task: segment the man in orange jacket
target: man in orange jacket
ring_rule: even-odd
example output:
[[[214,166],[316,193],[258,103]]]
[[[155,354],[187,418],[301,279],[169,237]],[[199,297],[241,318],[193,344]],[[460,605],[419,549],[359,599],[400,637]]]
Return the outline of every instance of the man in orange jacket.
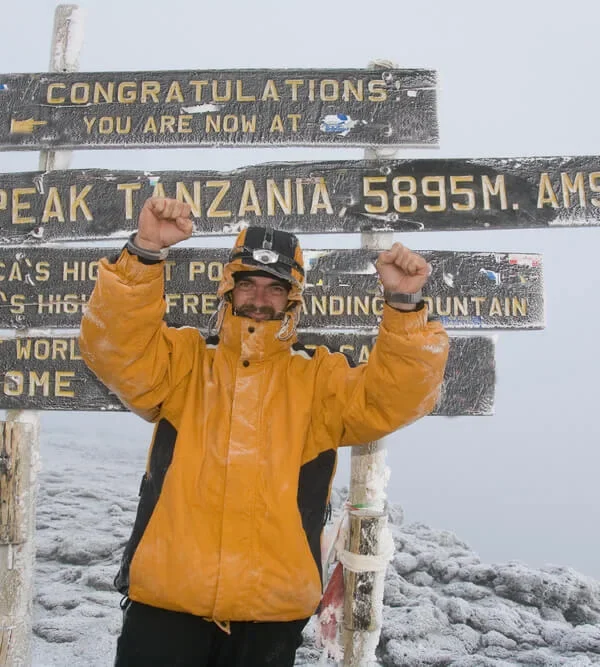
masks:
[[[376,265],[386,301],[378,337],[368,363],[353,368],[344,355],[321,347],[307,351],[295,337],[305,279],[302,253],[295,235],[266,227],[249,227],[238,236],[218,290],[220,301],[213,335],[204,338],[195,327],[169,328],[164,321],[164,261],[170,246],[188,238],[193,231],[189,205],[170,199],[150,198],[141,211],[137,231],[115,261],[101,260],[97,283],[82,322],[80,344],[84,360],[97,375],[133,411],[156,424],[132,533],[115,583],[124,596],[124,623],[117,647],[116,667],[292,667],[304,625],[318,606],[322,591],[320,540],[339,446],[366,444],[428,414],[436,404],[447,358],[448,338],[438,322],[429,322],[420,291],[430,274],[426,259],[397,243],[380,254]]]

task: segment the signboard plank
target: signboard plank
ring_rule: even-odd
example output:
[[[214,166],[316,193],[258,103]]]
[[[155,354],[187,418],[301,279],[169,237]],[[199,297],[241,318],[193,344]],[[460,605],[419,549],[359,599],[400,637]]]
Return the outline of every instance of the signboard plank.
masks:
[[[431,314],[451,329],[535,329],[544,327],[542,256],[506,253],[434,251],[421,251],[432,265],[433,271],[424,292]],[[79,326],[82,313],[95,283],[98,262],[101,257],[118,255],[120,248],[62,248],[54,246],[0,248],[0,328],[66,328]],[[356,249],[352,250],[306,250],[307,283],[304,298],[301,327],[315,329],[348,329],[376,327],[384,307],[374,263],[378,254],[376,250]],[[166,321],[175,326],[188,325],[205,329],[217,305],[216,292],[229,249],[175,247],[165,263]]]
[[[57,337],[0,338],[0,409],[79,410],[101,411],[125,409],[116,396],[108,391],[87,368],[81,359],[76,336]],[[493,337],[477,336],[458,336],[451,338],[450,353],[441,397],[434,414],[444,416],[491,415],[494,401],[495,381],[494,343]],[[300,335],[301,341],[309,345],[327,345],[333,350],[341,350],[357,363],[366,362],[376,336],[356,332],[336,333],[311,333]]]
[[[148,196],[172,196],[191,204],[196,236],[235,234],[243,224],[266,224],[297,233],[380,231],[427,231],[482,230],[600,225],[600,157],[596,156],[542,158],[357,161],[261,164],[228,172],[208,171],[147,173],[136,171],[81,170],[0,174],[0,238],[3,244],[127,237],[135,228],[141,207]]]
[[[437,77],[435,71],[422,69],[390,70],[343,69],[305,70],[236,70],[10,74],[0,75],[1,112],[0,117],[0,150],[55,148],[127,148],[230,145],[325,145],[368,146],[377,145],[436,146],[438,139],[436,100]]]

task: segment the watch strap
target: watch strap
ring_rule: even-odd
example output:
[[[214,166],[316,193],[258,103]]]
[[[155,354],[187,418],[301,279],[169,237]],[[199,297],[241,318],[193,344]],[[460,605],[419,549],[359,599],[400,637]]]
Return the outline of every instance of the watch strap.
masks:
[[[161,261],[166,259],[169,253],[169,248],[163,248],[159,251],[155,251],[143,248],[135,244],[134,240],[138,232],[134,232],[129,238],[125,248],[132,254],[144,259],[152,261]]]
[[[388,290],[384,290],[384,300],[389,304],[418,304],[423,301],[422,289],[412,293],[392,292]]]

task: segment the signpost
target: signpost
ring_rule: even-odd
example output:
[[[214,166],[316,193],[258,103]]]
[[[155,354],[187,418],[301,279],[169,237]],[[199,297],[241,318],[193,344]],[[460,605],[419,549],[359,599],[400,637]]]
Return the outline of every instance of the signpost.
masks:
[[[363,70],[347,69],[323,70],[304,69],[285,70],[234,70],[76,73],[0,74],[0,94],[3,100],[0,116],[0,150],[36,150],[53,147],[78,149],[115,147],[122,148],[233,145],[312,145],[316,144],[358,146],[377,144],[416,146],[436,146],[438,139],[436,90],[437,80],[435,71],[416,69]]]
[[[0,328],[16,329],[16,337],[0,339],[0,410],[124,410],[123,404],[92,375],[80,358],[75,331],[94,286],[100,257],[119,252],[124,240],[135,228],[140,208],[148,196],[174,197],[191,204],[196,236],[235,234],[247,224],[265,224],[296,233],[362,232],[363,248],[356,250],[307,250],[304,257],[308,271],[299,339],[309,345],[327,344],[362,363],[369,358],[383,306],[374,263],[380,244],[388,244],[393,232],[537,228],[600,225],[600,157],[418,160],[386,159],[380,147],[437,147],[436,73],[428,69],[399,69],[386,61],[379,69],[182,71],[77,73],[77,63],[57,60],[78,53],[80,31],[63,28],[76,28],[76,6],[58,7],[55,56],[50,73],[0,75],[0,150],[43,150],[39,173],[0,174]],[[424,294],[430,313],[450,329],[536,329],[544,326],[542,257],[533,254],[421,251],[434,268]],[[51,171],[69,161],[55,149],[276,145],[313,145],[369,147],[365,160],[255,165],[228,172]],[[230,249],[174,248],[165,264],[166,322],[205,329],[217,305],[216,290]],[[441,396],[433,415],[491,415],[495,380],[493,337],[451,336],[450,355]],[[373,443],[353,452],[351,549],[368,560],[386,560],[375,535],[385,522],[384,491],[373,494],[368,482],[383,474],[383,445]],[[373,646],[352,649],[359,634],[378,639],[374,590],[384,578],[363,564],[350,578],[361,588],[360,613],[348,612],[345,665],[367,666]],[[5,428],[0,441],[0,464],[21,448],[15,429]],[[62,241],[120,240],[120,248],[65,247]],[[14,658],[7,651],[16,644],[0,622],[0,665]],[[0,491],[10,487],[11,499],[20,482],[0,467]],[[57,328],[74,329],[67,335],[57,333]],[[11,524],[2,534],[17,535]],[[29,329],[47,329],[41,336]]]
[[[420,251],[432,265],[434,271],[423,292],[430,311],[450,329],[535,329],[544,327],[542,266],[540,256],[514,253],[488,253],[445,251]],[[117,256],[121,248],[66,248],[33,246],[0,248],[0,328],[78,327],[85,307],[95,283],[99,258],[106,256]],[[384,307],[374,263],[378,252],[366,249],[349,250],[306,250],[307,284],[303,297],[301,327],[315,329],[355,329],[376,327]],[[174,326],[189,325],[205,329],[217,306],[216,291],[229,253],[228,249],[196,248],[173,248],[165,264],[165,299],[167,307],[166,321]]]
[[[115,395],[110,393],[85,365],[80,356],[77,338],[73,333],[65,336],[52,332],[51,336],[0,339],[0,409],[58,410],[121,411],[127,410]],[[443,416],[492,415],[495,382],[494,339],[482,336],[459,336],[451,338],[450,355],[440,402],[433,414]],[[348,333],[310,332],[300,335],[301,341],[310,346],[327,345],[346,354],[356,363],[366,363],[375,339],[375,334],[352,332]]]
[[[135,230],[137,217],[145,199],[150,196],[174,197],[191,204],[196,236],[236,233],[242,224],[266,224],[297,233],[315,233],[375,231],[418,231],[483,230],[600,225],[600,156],[577,157],[427,160],[376,160],[262,164],[231,171],[155,172],[92,170],[0,174],[0,235],[3,243],[14,243],[104,238],[124,238]]]

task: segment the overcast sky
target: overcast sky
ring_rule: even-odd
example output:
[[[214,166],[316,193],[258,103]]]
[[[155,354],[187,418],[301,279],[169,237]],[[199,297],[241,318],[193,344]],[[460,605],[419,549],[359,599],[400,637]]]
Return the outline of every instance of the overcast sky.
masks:
[[[537,0],[496,2],[431,0],[426,3],[401,1],[326,3],[316,0],[299,3],[262,0],[206,3],[147,0],[91,0],[81,5],[86,8],[85,39],[79,68],[89,71],[261,68],[360,68],[375,58],[386,58],[406,67],[433,68],[439,72],[440,150],[403,150],[399,157],[501,157],[599,154],[597,52],[600,5],[592,0]],[[389,438],[390,498],[403,504],[408,519],[456,532],[488,561],[522,560],[534,566],[549,563],[568,565],[600,579],[600,500],[597,403],[598,359],[598,229],[459,232],[398,235],[398,239],[417,249],[455,249],[543,253],[545,270],[547,327],[543,332],[500,332],[497,341],[497,395],[494,418],[429,418]],[[227,149],[75,152],[71,168],[168,169],[226,169],[273,160],[360,159],[364,153],[358,149]],[[31,72],[47,70],[54,4],[51,0],[6,1],[11,10],[3,12],[0,66],[2,72]],[[38,153],[0,153],[0,172],[36,170]],[[303,237],[304,247],[359,247],[359,236]],[[350,456],[343,456],[337,483],[347,483]],[[111,415],[96,415],[93,419],[112,420]],[[69,420],[69,412],[51,418]]]

